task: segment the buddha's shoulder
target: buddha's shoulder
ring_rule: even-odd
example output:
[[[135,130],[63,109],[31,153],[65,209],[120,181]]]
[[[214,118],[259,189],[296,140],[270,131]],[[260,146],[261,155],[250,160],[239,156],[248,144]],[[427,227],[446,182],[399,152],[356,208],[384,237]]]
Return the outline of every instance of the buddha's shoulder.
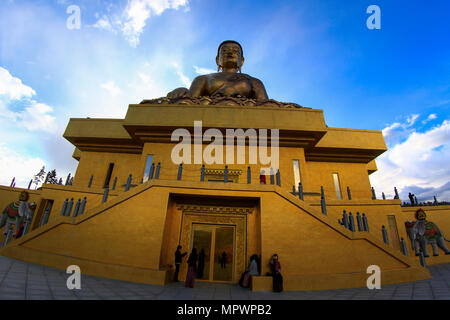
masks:
[[[264,86],[263,82],[259,79],[255,77],[253,77],[247,74],[243,74],[249,79],[253,85],[255,85]]]
[[[202,82],[210,80],[216,78],[221,74],[219,73],[213,73],[209,74],[206,74],[195,77],[194,81],[197,82]]]
[[[221,73],[219,72],[215,73],[212,73],[200,75],[195,78],[204,78],[217,77],[221,75]]]
[[[254,83],[261,83],[262,85],[262,81],[256,78],[244,73],[235,73],[229,74],[221,72],[216,72],[218,73],[213,73],[202,75],[197,76],[195,79],[197,81],[201,81],[218,79],[222,79],[230,81],[248,80]]]
[[[253,82],[261,82],[260,80],[247,74],[243,73],[235,73],[228,79],[231,80],[240,80],[244,79]]]

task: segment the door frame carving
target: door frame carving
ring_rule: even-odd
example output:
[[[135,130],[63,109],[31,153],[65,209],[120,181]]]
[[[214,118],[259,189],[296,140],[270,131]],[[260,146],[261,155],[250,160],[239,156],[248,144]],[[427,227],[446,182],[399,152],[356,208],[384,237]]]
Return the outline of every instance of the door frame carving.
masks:
[[[235,207],[213,206],[185,205],[181,205],[177,207],[182,211],[182,218],[180,234],[180,245],[186,250],[190,249],[193,228],[193,224],[226,225],[230,225],[235,227],[235,263],[232,283],[238,282],[240,276],[246,269],[247,245],[247,215],[253,211],[253,208]],[[182,263],[180,270],[180,276],[185,277],[187,273],[187,263]]]

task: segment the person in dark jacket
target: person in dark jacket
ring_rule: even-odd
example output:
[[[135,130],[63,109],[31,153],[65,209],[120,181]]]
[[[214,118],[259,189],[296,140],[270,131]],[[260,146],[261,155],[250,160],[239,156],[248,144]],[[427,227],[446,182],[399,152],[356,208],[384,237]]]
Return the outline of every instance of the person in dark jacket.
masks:
[[[188,264],[188,272],[186,278],[185,286],[190,288],[194,288],[195,277],[197,269],[197,253],[196,248],[193,248],[187,262]]]
[[[273,279],[273,291],[275,292],[279,292],[283,291],[283,278],[281,274],[281,267],[280,263],[278,259],[278,255],[274,254],[270,262],[270,266],[271,272]]]
[[[204,271],[205,263],[205,251],[206,250],[202,249],[201,250],[198,257],[198,267],[197,278],[202,280]]]
[[[182,260],[183,257],[187,255],[187,252],[186,252],[182,254],[181,252],[182,246],[180,245],[179,244],[175,253],[175,265],[176,269],[175,271],[174,280],[175,282],[179,282],[178,277],[180,267]]]
[[[226,268],[227,256],[226,252],[223,252],[219,259],[220,265],[221,263],[221,268],[224,269]]]

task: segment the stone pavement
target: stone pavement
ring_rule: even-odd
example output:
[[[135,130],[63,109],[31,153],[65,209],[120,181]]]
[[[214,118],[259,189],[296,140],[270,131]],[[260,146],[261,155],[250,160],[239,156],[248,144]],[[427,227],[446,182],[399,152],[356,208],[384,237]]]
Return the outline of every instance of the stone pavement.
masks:
[[[144,299],[161,300],[264,300],[268,299],[295,300],[311,300],[315,299],[336,300],[416,300],[450,300],[450,264],[445,264],[428,267],[433,277],[433,279],[411,283],[385,286],[380,290],[370,290],[366,288],[320,291],[305,291],[274,293],[270,292],[253,292],[235,285],[230,285],[213,283],[197,282],[194,289],[185,288],[183,282],[170,284],[166,286],[147,285],[83,275],[81,275],[81,290],[69,290],[66,286],[66,281],[69,275],[63,271],[0,256],[0,300],[10,299],[45,300],[96,300],[100,299],[117,300],[140,300]]]

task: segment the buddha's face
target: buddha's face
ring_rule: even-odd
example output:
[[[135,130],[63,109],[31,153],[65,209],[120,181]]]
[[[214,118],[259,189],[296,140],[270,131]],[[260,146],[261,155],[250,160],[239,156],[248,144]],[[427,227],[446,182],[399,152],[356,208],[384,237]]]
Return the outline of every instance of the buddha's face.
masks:
[[[243,65],[244,59],[240,48],[238,44],[232,43],[224,43],[219,50],[219,54],[216,59],[217,65],[223,68],[239,68]]]

